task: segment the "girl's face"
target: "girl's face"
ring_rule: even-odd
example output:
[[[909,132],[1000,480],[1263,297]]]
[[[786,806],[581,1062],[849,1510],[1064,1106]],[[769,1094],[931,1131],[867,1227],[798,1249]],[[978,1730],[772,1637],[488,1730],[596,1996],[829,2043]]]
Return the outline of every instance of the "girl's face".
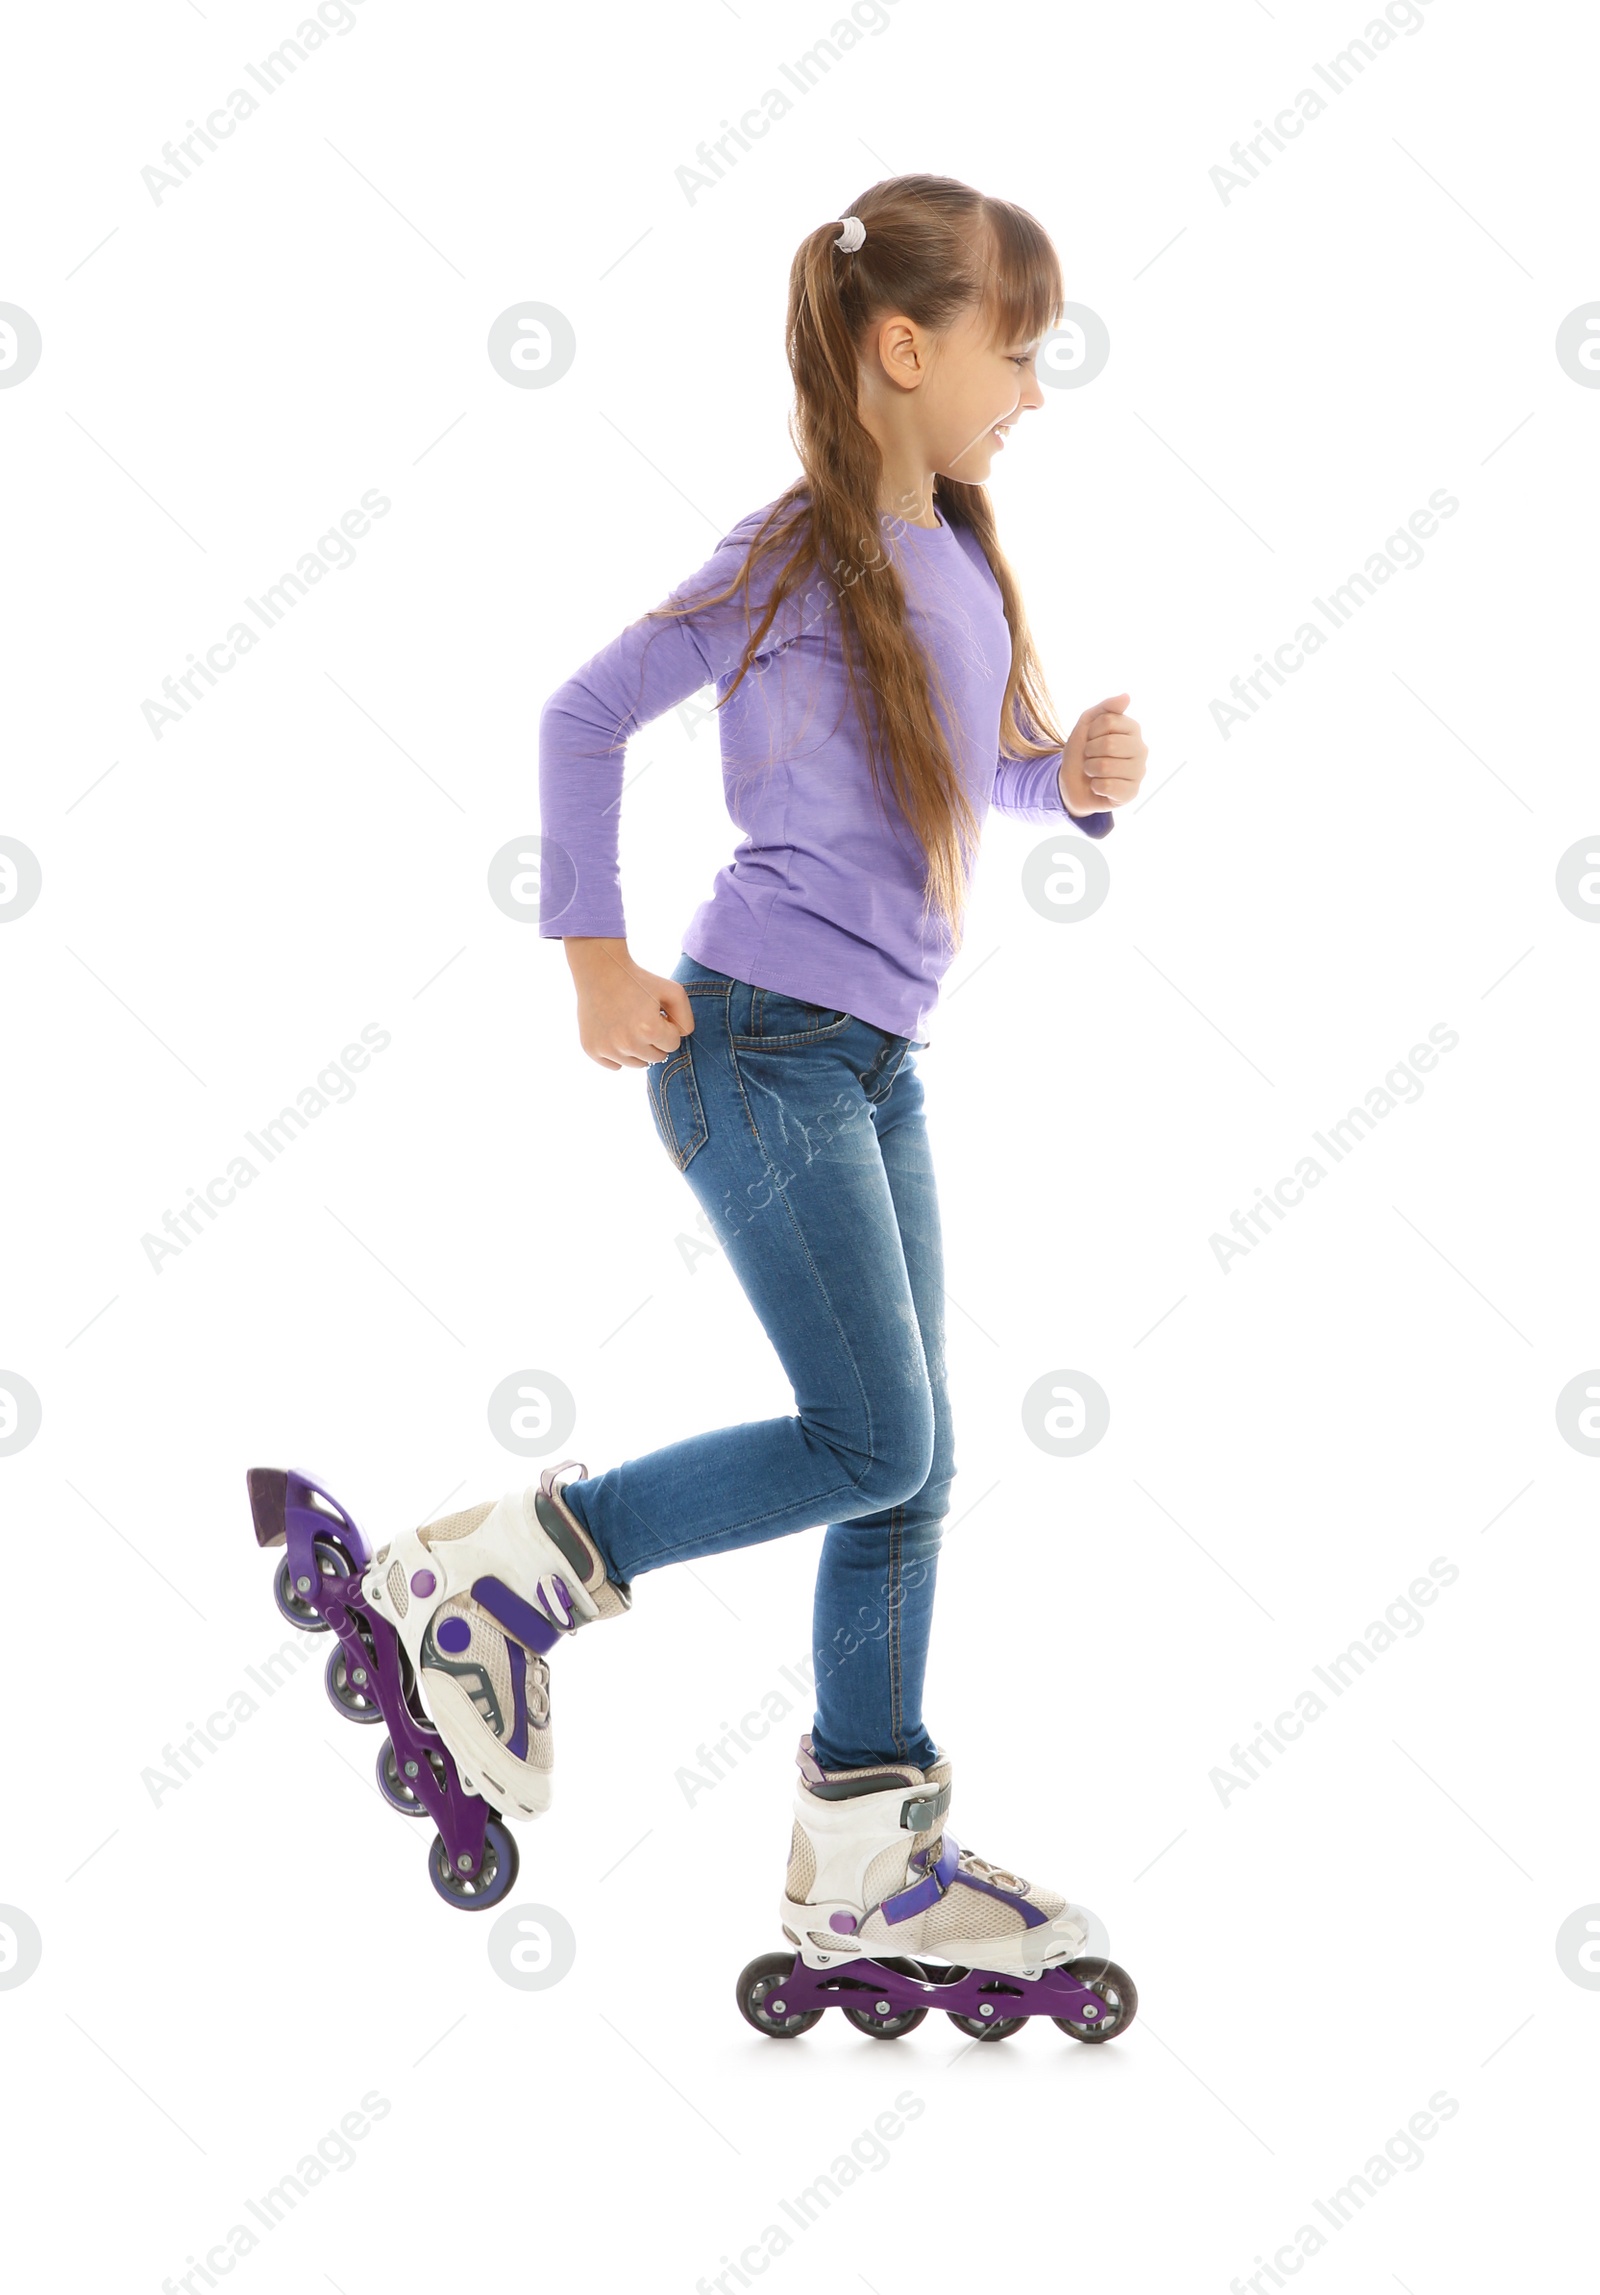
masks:
[[[863,371],[862,417],[904,472],[912,467],[967,483],[983,482],[1021,412],[1043,405],[1043,391],[1033,366],[1040,341],[994,342],[982,307],[971,307],[940,337],[901,315],[879,321]]]
[[[1024,410],[1043,406],[1043,391],[1033,367],[1040,340],[992,342],[987,317],[980,309],[969,309],[933,347],[921,411],[931,468],[937,474],[968,483],[984,481],[1009,432]]]

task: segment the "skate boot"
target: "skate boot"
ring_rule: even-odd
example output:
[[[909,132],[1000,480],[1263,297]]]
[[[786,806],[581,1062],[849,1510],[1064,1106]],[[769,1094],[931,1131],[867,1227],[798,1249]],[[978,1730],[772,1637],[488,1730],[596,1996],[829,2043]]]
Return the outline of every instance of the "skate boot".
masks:
[[[943,1754],[927,1769],[895,1762],[857,1770],[825,1771],[816,1763],[808,1736],[802,1738],[790,1858],[781,1918],[794,1953],[765,1955],[742,1974],[737,1997],[747,2020],[772,2037],[808,2030],[828,2005],[839,2005],[856,2028],[882,2038],[896,2038],[921,2024],[930,2006],[942,2007],[961,2030],[984,2040],[1002,2038],[1032,2016],[1047,2014],[1076,2038],[1097,2043],[1126,2028],[1137,2009],[1133,1983],[1115,1964],[1084,1953],[1088,1918],[1063,1898],[963,1849],[945,1824],[951,1798],[951,1764]]]
[[[412,1668],[425,1706],[458,1768],[463,1786],[509,1819],[532,1819],[550,1806],[553,1760],[547,1652],[558,1639],[597,1619],[618,1616],[630,1606],[630,1589],[609,1579],[598,1549],[560,1495],[567,1481],[586,1477],[586,1468],[572,1460],[544,1470],[537,1485],[398,1535],[376,1553],[364,1574],[363,1590],[369,1609],[392,1623]]]

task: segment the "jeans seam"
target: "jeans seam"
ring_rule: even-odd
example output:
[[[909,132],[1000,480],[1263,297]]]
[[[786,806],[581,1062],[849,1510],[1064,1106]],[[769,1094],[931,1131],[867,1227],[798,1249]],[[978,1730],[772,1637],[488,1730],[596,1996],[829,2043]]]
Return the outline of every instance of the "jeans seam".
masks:
[[[889,1559],[886,1597],[889,1609],[888,1648],[890,1679],[890,1717],[891,1739],[897,1754],[903,1758],[907,1751],[904,1729],[902,1664],[895,1594],[899,1579],[902,1539],[906,1501],[893,1506],[889,1534]]]

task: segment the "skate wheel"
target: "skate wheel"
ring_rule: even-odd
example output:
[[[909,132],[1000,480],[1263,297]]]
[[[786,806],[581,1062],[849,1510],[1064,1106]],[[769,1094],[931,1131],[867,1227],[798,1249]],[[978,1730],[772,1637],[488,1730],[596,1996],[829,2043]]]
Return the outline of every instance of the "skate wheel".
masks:
[[[1090,1956],[1066,1963],[1067,1973],[1097,1992],[1105,2001],[1109,2012],[1105,2017],[1092,2020],[1058,2016],[1052,2019],[1058,2028],[1085,2044],[1102,2044],[1127,2029],[1137,2012],[1137,1993],[1132,1978],[1115,1963]]]
[[[344,1646],[340,1643],[330,1655],[324,1676],[327,1693],[335,1708],[347,1718],[362,1724],[380,1723],[383,1718],[377,1695],[375,1666],[368,1655],[368,1662],[356,1669],[366,1675],[364,1682],[355,1680]]]
[[[412,1779],[404,1774],[391,1739],[386,1737],[378,1755],[376,1771],[379,1790],[390,1806],[409,1816],[424,1817],[430,1814],[427,1804],[418,1792]],[[428,1757],[434,1777],[443,1786],[445,1782],[442,1756],[430,1750]]]
[[[327,1622],[291,1582],[289,1557],[284,1555],[273,1580],[274,1596],[281,1615],[301,1631],[320,1632],[329,1630]],[[314,1554],[323,1582],[353,1575],[353,1564],[343,1550],[330,1541],[319,1539],[314,1541]]]
[[[861,2004],[843,2007],[844,2018],[857,2030],[876,2038],[895,2039],[915,2030],[926,2018],[929,2010],[925,2007],[879,2013],[871,1994],[867,1992]],[[918,1981],[924,1981],[924,1971],[914,1960],[885,1957],[877,1960],[876,1964]]]
[[[979,2013],[973,2014],[951,2010],[944,2011],[951,2022],[966,2035],[982,2041],[999,2040],[1013,2033],[1028,2020],[1026,2016],[1002,2013],[1002,2004],[1013,2004],[1018,1996],[1018,1985],[993,1977],[982,1989],[994,1995],[991,2003],[980,2000]],[[967,1981],[970,1972],[959,1968],[939,1966],[927,1972],[937,1980],[946,1983]]]
[[[1024,2017],[1004,2017],[997,2013],[990,2017],[947,2011],[948,2019],[961,2031],[981,2041],[995,2041],[1011,2035],[1028,2020]]]
[[[783,2001],[783,1985],[793,1976],[797,1963],[797,1954],[778,1952],[760,1956],[748,1964],[737,1981],[736,1998],[742,2016],[756,2029],[770,2037],[791,2038],[811,2029],[824,2013],[819,2007],[799,2014],[778,2014],[771,2005]]]
[[[516,1843],[508,1828],[493,1817],[486,1822],[483,1854],[478,1875],[471,1878],[455,1870],[441,1835],[436,1834],[429,1850],[429,1874],[436,1891],[447,1903],[458,1909],[484,1910],[503,1901],[516,1883],[519,1860]]]

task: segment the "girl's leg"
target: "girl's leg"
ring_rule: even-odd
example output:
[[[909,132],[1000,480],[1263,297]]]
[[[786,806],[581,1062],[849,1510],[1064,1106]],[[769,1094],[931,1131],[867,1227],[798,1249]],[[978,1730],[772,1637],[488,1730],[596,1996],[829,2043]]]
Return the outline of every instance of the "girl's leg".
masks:
[[[868,1514],[885,1525],[864,1535],[857,1553],[897,1601],[895,1630],[883,1638],[884,1663],[859,1669],[850,1692],[855,1730],[876,1736],[874,1758],[901,1758],[887,1665],[907,1668],[921,1681],[920,1630],[899,1618],[901,1603],[919,1603],[923,1637],[932,1576],[910,1587],[905,1546],[923,1547],[923,1530],[889,1518],[931,1482],[936,1448],[936,1408],[924,1351],[923,1322],[930,1315],[928,1195],[913,1152],[893,1185],[877,1127],[909,1045],[844,1013],[827,1013],[711,971],[685,955],[674,972],[693,996],[696,1024],[678,1053],[647,1071],[659,1135],[705,1208],[794,1388],[798,1414],[733,1425],[681,1440],[564,1487],[563,1496],[622,1582],[674,1560],[693,1558]],[[917,1297],[907,1263],[900,1201],[920,1258]],[[891,1579],[887,1558],[897,1535],[902,1559]]]
[[[828,1528],[817,1577],[813,1629],[817,1700],[812,1756],[826,1770],[865,1767],[888,1759],[928,1768],[939,1753],[922,1720],[922,1693],[941,1534],[955,1468],[945,1362],[942,1236],[920,1076],[908,1049],[872,1114],[896,1216],[934,1408],[934,1451],[928,1476],[918,1491],[902,1500]]]

